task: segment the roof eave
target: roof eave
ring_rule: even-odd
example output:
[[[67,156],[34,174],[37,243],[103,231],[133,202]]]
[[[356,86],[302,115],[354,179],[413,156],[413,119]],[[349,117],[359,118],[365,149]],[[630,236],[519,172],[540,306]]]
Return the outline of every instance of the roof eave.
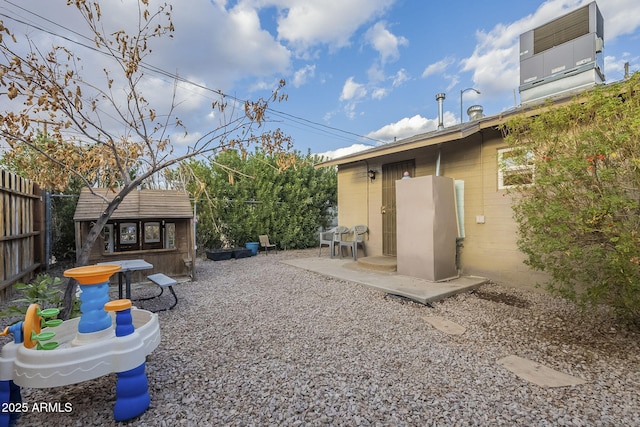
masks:
[[[505,123],[509,117],[519,114],[534,115],[547,108],[546,103],[548,99],[526,105],[522,105],[495,115],[483,117],[474,121],[431,132],[416,135],[391,143],[319,163],[314,167],[318,168],[334,166],[357,162],[419,148],[458,141],[489,128],[495,128]],[[567,103],[575,99],[576,94],[569,94],[552,100],[554,106]]]
[[[387,144],[341,157],[322,162],[316,165],[316,167],[327,167],[367,160],[376,157],[384,156],[419,148],[460,140],[478,132],[483,128],[488,126],[483,126],[482,120],[469,122],[442,130],[416,135],[393,143]]]
[[[418,148],[426,147],[460,140],[488,128],[495,128],[505,123],[507,119],[518,114],[524,114],[528,116],[538,114],[544,110],[576,101],[580,102],[582,98],[599,85],[585,89],[581,88],[573,91],[523,104],[495,115],[483,117],[474,121],[427,133],[412,136],[402,140],[326,161],[316,164],[316,168],[335,166],[361,161]]]

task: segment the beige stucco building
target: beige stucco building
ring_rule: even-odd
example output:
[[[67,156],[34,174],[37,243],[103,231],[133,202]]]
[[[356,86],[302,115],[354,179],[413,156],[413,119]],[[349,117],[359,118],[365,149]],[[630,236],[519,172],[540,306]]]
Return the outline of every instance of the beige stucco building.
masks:
[[[509,191],[509,171],[499,167],[499,157],[509,151],[499,126],[504,123],[508,115],[503,114],[489,117],[482,117],[469,122],[387,144],[322,163],[321,167],[338,167],[338,224],[348,226],[365,223],[370,229],[365,243],[368,256],[384,255],[396,256],[397,240],[395,185],[406,170],[413,177],[436,175],[450,177],[456,181],[457,216],[459,220],[458,267],[461,274],[483,276],[497,282],[518,287],[533,287],[545,277],[532,271],[523,262],[524,257],[517,247],[517,228],[511,208],[512,195]],[[521,168],[513,173],[523,173]]]
[[[535,114],[535,108],[549,98],[557,105],[572,101],[576,96],[604,82],[603,65],[604,21],[594,1],[520,35],[520,96],[522,105],[508,112],[484,118],[478,105],[469,108],[471,121],[445,128],[442,123],[442,104],[445,94],[435,95],[440,107],[438,131],[422,134],[322,163],[320,167],[338,167],[338,224],[346,226],[364,224],[368,225],[367,255],[397,256],[396,183],[407,170],[413,178],[432,175],[452,178],[455,182],[456,215],[458,230],[456,263],[459,274],[484,276],[496,282],[512,286],[529,288],[547,280],[544,275],[531,271],[523,262],[524,256],[517,248],[517,227],[511,206],[513,196],[509,190],[514,176],[534,178],[532,166],[512,164],[501,161],[510,157],[500,128],[511,114]],[[417,243],[415,251],[425,250]]]

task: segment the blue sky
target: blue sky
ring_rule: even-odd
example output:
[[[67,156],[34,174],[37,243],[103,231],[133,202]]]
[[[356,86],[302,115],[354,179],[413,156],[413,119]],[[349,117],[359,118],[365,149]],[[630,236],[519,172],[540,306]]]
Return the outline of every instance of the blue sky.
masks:
[[[450,0],[444,2],[396,0],[174,0],[175,38],[162,41],[147,62],[210,89],[222,91],[241,98],[266,97],[280,78],[287,80],[288,101],[273,105],[272,120],[293,138],[295,150],[334,156],[436,129],[438,110],[435,94],[444,92],[445,126],[460,121],[460,90],[475,87],[481,94],[470,91],[464,93],[463,110],[474,104],[483,105],[485,115],[495,114],[518,105],[519,35],[589,2],[578,0],[498,0],[484,1]],[[607,82],[619,80],[624,76],[624,63],[629,61],[631,71],[640,71],[640,11],[636,0],[600,0],[598,5],[605,19],[605,73]],[[6,25],[14,24],[12,17],[31,22],[30,28],[22,30],[35,42],[45,46],[60,42],[58,35],[74,38],[71,29],[83,31],[74,9],[66,6],[66,0],[47,0],[52,7],[44,13],[41,0],[0,0],[0,12]],[[191,133],[186,137],[175,135],[172,142],[178,147],[187,145],[210,127],[212,93],[197,86],[180,86],[181,108],[178,114]],[[105,14],[114,26],[126,26],[126,12],[133,6],[130,0],[102,1]],[[170,81],[149,74],[147,85],[152,103],[163,105]]]

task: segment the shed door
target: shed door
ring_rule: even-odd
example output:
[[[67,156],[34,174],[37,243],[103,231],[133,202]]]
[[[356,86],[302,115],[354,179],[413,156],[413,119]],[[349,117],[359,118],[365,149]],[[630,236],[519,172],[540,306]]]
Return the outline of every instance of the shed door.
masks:
[[[410,160],[396,163],[386,164],[382,166],[382,205],[381,209],[382,217],[383,247],[383,255],[396,256],[397,241],[396,232],[396,205],[395,182],[402,178],[404,172],[408,171],[413,178],[415,171],[415,160]]]

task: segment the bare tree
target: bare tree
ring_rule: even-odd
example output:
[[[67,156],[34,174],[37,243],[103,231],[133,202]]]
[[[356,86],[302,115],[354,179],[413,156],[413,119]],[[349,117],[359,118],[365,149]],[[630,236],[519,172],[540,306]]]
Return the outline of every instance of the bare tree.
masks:
[[[138,25],[135,31],[105,31],[99,3],[76,0],[67,2],[68,6],[77,8],[93,37],[94,49],[108,58],[111,64],[96,81],[82,78],[82,59],[67,47],[55,46],[45,53],[29,38],[27,52],[10,30],[0,20],[0,91],[16,106],[13,110],[0,113],[0,134],[9,146],[6,156],[16,161],[27,159],[20,166],[28,176],[46,188],[64,188],[70,176],[78,177],[90,188],[98,185],[111,188],[117,195],[111,200],[105,199],[106,209],[93,225],[77,257],[77,265],[86,265],[93,245],[108,220],[125,196],[155,174],[188,158],[230,148],[244,150],[254,142],[269,152],[291,149],[291,140],[278,130],[264,131],[262,127],[269,103],[283,100],[283,80],[268,99],[238,102],[218,91],[212,106],[220,120],[218,125],[204,134],[184,152],[175,155],[170,137],[178,129],[186,134],[186,128],[181,120],[175,116],[177,76],[174,80],[170,106],[165,114],[159,114],[143,95],[141,82],[148,68],[144,60],[151,54],[150,45],[153,39],[171,35],[174,29],[171,17],[171,6],[165,3],[154,10],[150,9],[149,0],[138,0]],[[72,279],[65,288],[63,318],[68,318],[76,285]]]

